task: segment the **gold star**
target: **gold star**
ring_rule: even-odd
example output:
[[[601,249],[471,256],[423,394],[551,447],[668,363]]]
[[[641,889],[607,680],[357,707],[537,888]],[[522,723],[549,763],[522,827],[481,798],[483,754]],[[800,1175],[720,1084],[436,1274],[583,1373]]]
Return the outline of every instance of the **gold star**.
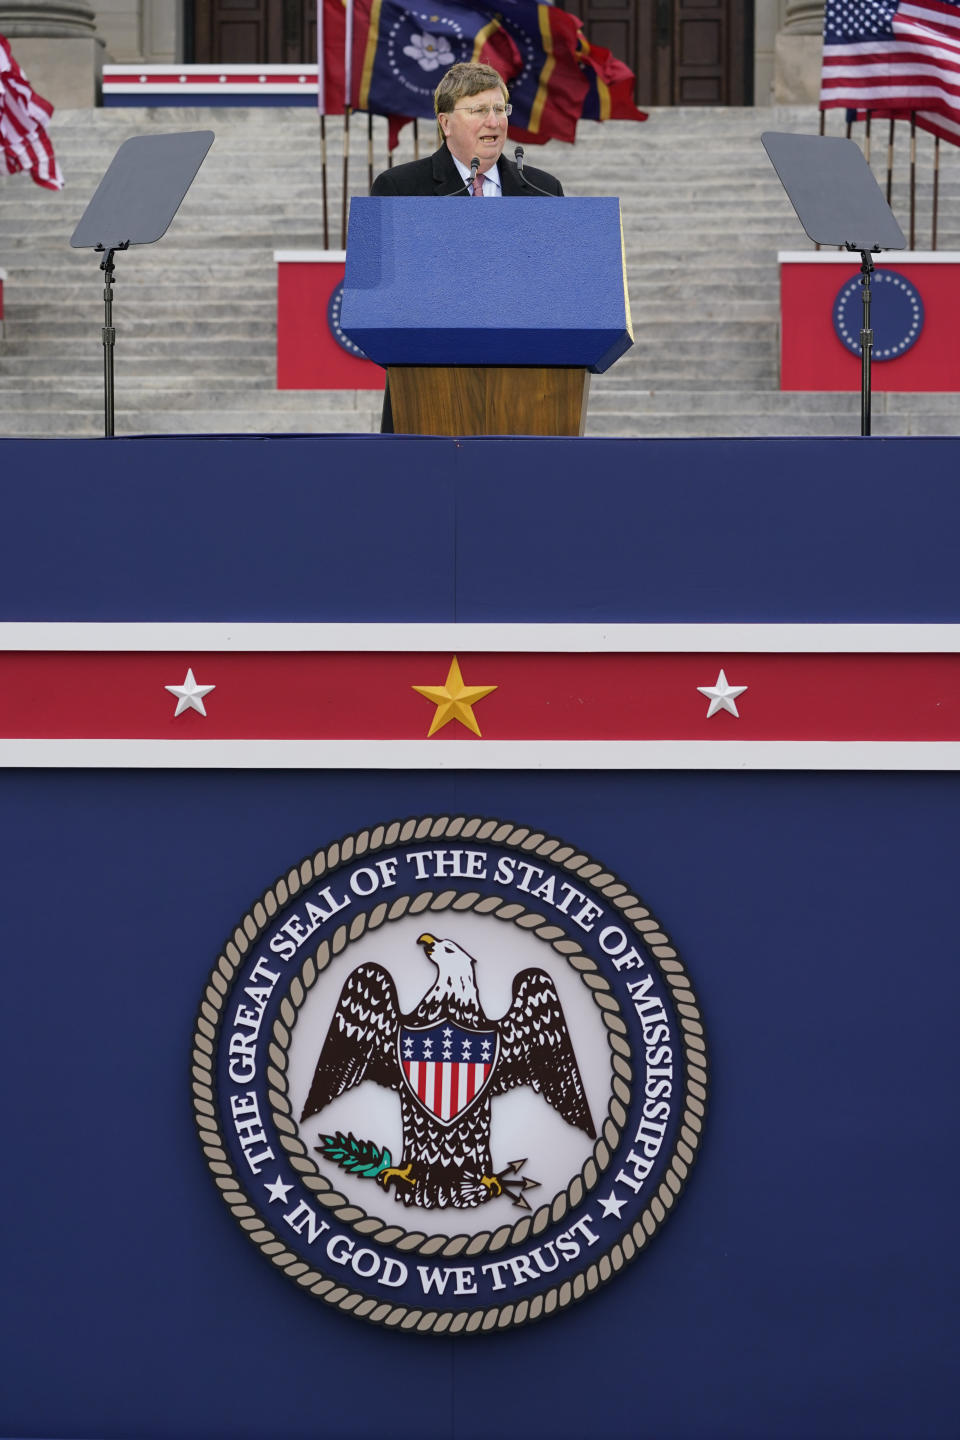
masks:
[[[444,686],[411,686],[415,691],[434,703],[437,707],[428,732],[428,738],[452,720],[456,720],[479,737],[481,732],[472,709],[473,705],[496,689],[496,685],[478,686],[468,686],[464,684],[457,657],[453,656]]]

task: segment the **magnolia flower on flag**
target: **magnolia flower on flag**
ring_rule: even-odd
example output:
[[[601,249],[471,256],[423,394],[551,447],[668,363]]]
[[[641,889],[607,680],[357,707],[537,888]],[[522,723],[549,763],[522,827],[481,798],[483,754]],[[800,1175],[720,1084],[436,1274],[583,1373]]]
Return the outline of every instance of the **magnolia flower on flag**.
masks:
[[[403,47],[403,54],[417,62],[424,71],[432,71],[442,67],[448,68],[454,63],[455,57],[446,37],[426,34],[415,34],[410,37],[409,44]]]

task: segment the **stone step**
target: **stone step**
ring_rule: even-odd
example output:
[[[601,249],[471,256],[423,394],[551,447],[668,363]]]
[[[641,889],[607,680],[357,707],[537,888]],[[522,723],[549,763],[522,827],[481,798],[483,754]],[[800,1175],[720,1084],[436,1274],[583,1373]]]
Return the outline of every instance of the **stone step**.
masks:
[[[148,378],[154,375],[179,375],[185,379],[184,372],[188,359],[181,345],[172,352],[163,355],[154,353],[136,354],[126,352],[115,360],[116,381],[119,390],[126,376]],[[32,378],[39,380],[84,372],[92,375],[102,370],[102,351],[91,346],[89,352],[80,350],[70,365],[65,366],[62,356],[32,354],[28,360]],[[272,377],[275,363],[272,353],[262,357],[239,354],[229,356],[229,374]],[[0,348],[0,376],[22,376],[25,366],[19,359],[6,355]],[[194,372],[192,384],[202,385],[202,378]],[[224,376],[222,370],[217,373],[217,380],[222,383]]]
[[[202,316],[186,307],[180,315],[150,313],[145,307],[122,316],[115,304],[113,316],[118,342],[172,344],[179,335],[181,345],[192,347],[206,343],[243,343],[254,340],[275,347],[276,322],[259,310],[249,315],[212,316],[204,311]],[[92,312],[88,315],[73,315],[61,318],[47,313],[27,322],[20,314],[7,314],[6,331],[8,354],[29,353],[35,345],[38,353],[47,353],[43,347],[59,343],[72,349],[79,343],[88,344],[91,337],[99,341],[103,315]]]
[[[651,298],[633,297],[632,309],[636,347],[621,364],[627,363],[642,345],[657,344],[669,327],[670,343],[694,342],[750,345],[751,339],[769,343],[778,321],[771,312],[772,300],[732,298],[720,293],[706,295],[695,318],[653,292]],[[262,304],[229,318],[224,313],[209,315],[200,306],[185,306],[172,310],[143,300],[130,303],[126,309],[115,303],[112,314],[118,337],[130,344],[181,344],[218,346],[238,340],[273,344],[276,328],[274,309]],[[99,341],[103,315],[102,306],[74,304],[68,317],[60,314],[54,304],[36,308],[34,319],[20,314],[13,306],[7,313],[6,350],[36,344],[42,348],[61,341],[68,349],[86,345],[92,336]]]
[[[259,412],[267,408],[276,413],[339,413],[349,410],[364,410],[373,405],[380,412],[382,391],[276,391],[272,384],[243,385],[238,381],[229,389],[218,389],[216,384],[201,384],[194,378],[180,377],[166,388],[152,378],[149,386],[133,386],[125,376],[117,387],[117,402],[127,411],[174,411],[187,409],[190,397],[201,401],[204,409],[221,414]],[[0,382],[0,413],[49,411],[83,413],[103,407],[103,386],[101,377],[84,387],[34,387],[27,389],[6,379]]]
[[[603,389],[596,380],[590,387],[589,412],[591,416],[609,413],[621,415],[690,415],[727,414],[743,416],[776,414],[831,413],[844,414],[854,401],[859,408],[859,392],[784,392],[778,391],[741,393],[718,390],[631,391]],[[882,397],[874,397],[874,408],[879,410]]]
[[[629,417],[601,416],[588,420],[585,434],[593,437],[608,436],[641,438],[764,438],[851,436],[859,438],[860,419],[858,410],[852,417],[813,415],[747,417],[726,415],[686,417],[676,416],[650,416],[639,418],[626,429]],[[872,430],[875,436],[915,433],[896,421],[879,417]],[[916,433],[944,433],[925,430]]]
[[[775,248],[794,236],[797,248],[806,243],[799,225],[792,226],[789,219],[771,213],[769,205],[704,206],[710,221],[694,229],[677,216],[676,206],[665,205],[655,212],[638,195],[636,203],[643,216],[635,222],[640,235],[657,236],[659,249],[679,248],[679,253],[698,252],[738,241],[756,248],[765,241]],[[183,220],[153,248],[156,255],[195,258],[196,252],[213,247],[218,251],[235,248],[290,248],[293,236],[301,236],[301,243],[317,249],[321,217],[319,207],[312,225],[299,207],[288,228],[284,229],[284,216],[264,207],[264,214],[235,211],[214,212],[192,219],[188,229]],[[20,213],[2,217],[5,249],[37,249],[35,219]],[[41,249],[49,255],[68,248],[68,236],[50,235]],[[147,246],[116,256],[117,270],[136,262],[150,250]],[[92,264],[91,250],[77,250],[75,264]],[[627,203],[621,205],[625,221],[633,221]],[[631,230],[627,247],[636,241]]]
[[[159,251],[156,262],[121,258],[116,271],[114,293],[117,304],[129,293],[156,291],[169,301],[181,290],[185,298],[203,298],[203,287],[211,278],[235,291],[242,300],[276,292],[276,273],[272,248],[252,247],[250,252],[221,257],[214,251],[182,265],[168,265]],[[702,256],[679,247],[662,247],[658,236],[656,245],[631,244],[626,255],[632,284],[657,284],[661,277],[700,286],[709,281],[753,286],[754,280],[775,290],[778,283],[777,254],[781,248],[807,250],[806,245],[761,245],[703,252]],[[68,266],[56,248],[44,256],[32,248],[18,254],[5,248],[0,238],[0,250],[8,277],[6,291],[9,304],[52,296],[102,299],[102,276],[92,260]],[[289,247],[295,251],[318,249],[307,242]],[[222,301],[222,294],[208,297]],[[851,263],[850,274],[859,268]]]
[[[623,417],[605,414],[588,419],[586,434],[592,437],[643,438],[756,438],[841,436],[859,439],[859,410],[850,415],[742,416],[716,415]],[[189,410],[181,412],[117,412],[116,432],[119,436],[201,434],[375,434],[379,427],[379,408],[365,412],[351,411],[339,416],[297,417],[267,411],[233,417],[227,428],[219,411]],[[956,422],[946,417],[928,417],[918,422],[905,416],[874,415],[872,428],[874,437],[914,435],[956,435]],[[95,437],[103,435],[102,413],[89,415],[67,412],[59,418],[56,434],[66,437]],[[13,438],[41,438],[51,433],[36,414],[16,412],[5,418],[3,434]]]
[[[222,414],[213,409],[154,412],[147,410],[132,412],[124,417],[124,434],[137,430],[147,434],[163,433],[174,434],[233,433],[335,434],[377,433],[380,427],[381,407],[379,402],[374,408],[345,410],[338,413],[330,411],[312,416],[306,413],[296,416],[267,409],[254,415],[241,412],[231,416],[229,427],[225,427]]]
[[[219,325],[234,323],[237,328],[275,326],[275,321],[264,304],[270,298],[266,292],[256,296],[246,295],[229,300],[209,299],[209,286],[196,286],[196,296],[184,296],[179,286],[175,302],[172,289],[170,299],[149,292],[133,297],[127,292],[115,299],[113,309],[115,325],[127,330],[144,326],[174,328],[189,322],[192,316],[202,317],[204,325],[215,329]],[[5,307],[7,335],[11,336],[14,327],[30,327],[31,333],[42,335],[46,325],[57,334],[84,333],[92,323],[103,324],[103,307],[85,287],[81,293],[49,296],[31,301],[8,301]],[[69,313],[61,313],[60,307],[69,307]]]
[[[141,435],[292,434],[370,434],[379,432],[380,412],[379,407],[374,412],[351,412],[340,417],[327,414],[312,423],[309,417],[301,417],[300,423],[294,423],[285,415],[273,416],[268,412],[255,415],[238,415],[227,428],[217,411],[194,410],[156,415],[150,412],[117,412],[115,418],[115,435],[125,437]],[[66,438],[95,438],[104,436],[103,410],[99,414],[87,416],[77,413],[68,413],[59,418],[55,435]],[[3,436],[7,438],[45,438],[53,434],[35,413],[13,412],[9,417],[4,416]]]
[[[209,354],[232,354],[237,344],[260,354],[275,353],[276,321],[272,316],[261,314],[210,317],[205,311],[187,308],[180,313],[158,315],[153,307],[132,308],[125,315],[115,306],[113,316],[118,348],[154,346],[159,354],[174,346],[193,353],[198,360]],[[691,342],[713,351],[719,346],[735,345],[747,351],[760,342],[766,347],[773,342],[776,322],[769,317],[769,307],[758,301],[740,301],[733,307],[723,295],[706,301],[699,319],[677,318],[676,306],[658,300],[632,303],[636,355],[665,344],[673,346]],[[100,343],[102,312],[60,318],[55,312],[41,311],[39,318],[29,321],[14,312],[8,315],[3,353],[9,356],[63,353],[65,362],[92,343]]]
[[[222,373],[208,374],[182,368],[165,374],[150,374],[140,382],[118,369],[117,382],[126,396],[181,395],[192,393],[219,393],[228,385],[230,393],[237,393],[239,406],[256,403],[258,398],[268,397],[282,403],[284,396],[313,396],[355,394],[362,397],[365,391],[332,392],[305,390],[277,391],[273,374],[264,375],[231,373],[227,378]],[[101,394],[103,388],[102,365],[95,363],[87,366],[82,374],[40,385],[34,375],[25,375],[23,367],[9,375],[0,375],[0,396],[41,393],[46,396],[68,395]]]
[[[778,372],[774,364],[763,367],[728,364],[705,369],[699,376],[692,376],[688,367],[670,369],[665,363],[648,365],[641,373],[617,380],[615,370],[607,382],[613,390],[630,393],[642,385],[649,387],[654,381],[658,392],[700,390],[749,394],[766,391],[775,392],[778,385]]]
[[[208,246],[196,249],[186,260],[167,247],[118,256],[115,268],[115,287],[118,294],[128,285],[148,286],[163,281],[173,284],[181,273],[186,281],[214,275],[225,282],[235,276],[239,282],[248,274],[250,279],[262,277],[264,264],[272,265],[273,245],[251,243],[248,247],[233,249]],[[3,239],[0,248],[10,280],[22,284],[38,285],[60,283],[82,285],[84,281],[95,290],[103,284],[97,257],[91,252],[70,251],[58,241],[47,245],[25,242],[18,248]],[[317,249],[316,242],[302,244],[288,248]]]
[[[859,392],[754,392],[657,390],[653,391],[612,391],[602,389],[604,377],[593,377],[588,410],[591,416],[608,413],[623,415],[758,415],[804,413],[848,415],[852,410],[859,414]],[[205,410],[221,414],[250,411],[252,403],[274,414],[326,414],[374,409],[379,413],[381,398],[380,391],[275,391],[271,387],[218,389],[203,385],[201,396]],[[26,389],[3,382],[0,395],[5,412],[46,411],[85,413],[102,405],[102,384],[92,383],[85,388]],[[908,415],[959,425],[956,395],[931,393],[918,396],[879,392],[873,394],[873,415]],[[127,412],[173,412],[183,409],[187,387],[183,383],[166,390],[155,384],[142,388],[127,387],[120,397]]]
[[[722,390],[659,390],[655,392],[604,392],[591,385],[589,412],[590,419],[609,414],[623,418],[648,416],[677,417],[778,417],[830,415],[860,418],[860,391],[830,392],[733,392]],[[914,396],[879,392],[872,396],[873,417],[910,418],[917,422],[960,427],[956,395],[951,394]]]
[[[265,268],[262,264],[242,285],[234,282],[219,290],[211,277],[177,281],[167,276],[148,279],[140,275],[132,277],[133,284],[124,277],[114,288],[114,314],[124,306],[168,312],[193,309],[202,305],[211,315],[256,307],[261,313],[266,305],[276,305],[276,280],[271,261]],[[74,276],[57,281],[30,280],[16,267],[6,266],[8,277],[5,288],[7,318],[15,318],[24,306],[26,318],[31,318],[31,306],[40,314],[48,313],[51,307],[70,309],[83,306],[85,313],[96,310],[103,314],[102,279],[97,275],[86,276],[83,284]]]
[[[166,365],[179,365],[199,360],[208,371],[218,362],[231,367],[238,361],[261,367],[275,365],[276,346],[273,336],[245,339],[239,335],[220,338],[204,333],[179,336],[139,337],[118,331],[115,364],[117,370],[128,363]],[[6,373],[21,360],[52,362],[51,374],[69,374],[73,366],[89,356],[102,360],[102,346],[99,331],[95,334],[46,338],[33,336],[8,340],[0,357]]]

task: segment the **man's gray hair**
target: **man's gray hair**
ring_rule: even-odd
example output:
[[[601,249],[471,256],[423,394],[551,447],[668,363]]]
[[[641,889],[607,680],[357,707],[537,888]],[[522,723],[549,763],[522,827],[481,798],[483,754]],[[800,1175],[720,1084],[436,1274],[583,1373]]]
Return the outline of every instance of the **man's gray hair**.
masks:
[[[499,73],[490,66],[474,63],[456,63],[446,72],[434,92],[434,104],[435,114],[452,111],[460,100],[493,89],[499,88],[506,102],[510,96],[507,87]],[[440,144],[445,143],[445,138],[438,119],[437,123]]]

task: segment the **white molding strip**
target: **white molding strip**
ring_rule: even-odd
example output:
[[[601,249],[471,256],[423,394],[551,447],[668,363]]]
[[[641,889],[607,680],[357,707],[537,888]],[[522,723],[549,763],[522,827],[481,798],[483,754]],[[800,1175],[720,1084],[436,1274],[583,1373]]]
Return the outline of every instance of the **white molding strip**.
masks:
[[[860,270],[859,252],[830,251],[784,251],[777,254],[778,263],[823,265],[828,264],[840,264]],[[892,251],[885,251],[876,257],[875,263],[881,267],[902,264],[957,264],[960,260],[960,252],[946,251]]]
[[[304,250],[277,250],[273,252],[273,260],[278,263],[345,263],[346,250],[336,250],[306,249]]]
[[[0,651],[338,652],[407,652],[430,651],[564,653],[698,652],[751,653],[960,653],[960,624],[847,623],[827,624],[683,623],[625,624],[505,623],[475,624],[411,623],[189,622],[1,622]]]
[[[185,741],[108,739],[0,739],[0,766],[11,768],[194,769],[469,770],[631,770],[960,771],[960,742],[847,742],[825,741],[718,742],[700,741],[370,741],[238,740]]]
[[[119,77],[145,75],[149,76],[186,75],[208,75],[217,76],[223,73],[234,75],[296,75],[303,74],[317,80],[318,68],[316,63],[299,65],[273,63],[269,64],[231,63],[221,65],[204,63],[179,64],[171,62],[166,64],[157,63],[145,64],[105,64],[102,69],[103,78],[108,79]]]

